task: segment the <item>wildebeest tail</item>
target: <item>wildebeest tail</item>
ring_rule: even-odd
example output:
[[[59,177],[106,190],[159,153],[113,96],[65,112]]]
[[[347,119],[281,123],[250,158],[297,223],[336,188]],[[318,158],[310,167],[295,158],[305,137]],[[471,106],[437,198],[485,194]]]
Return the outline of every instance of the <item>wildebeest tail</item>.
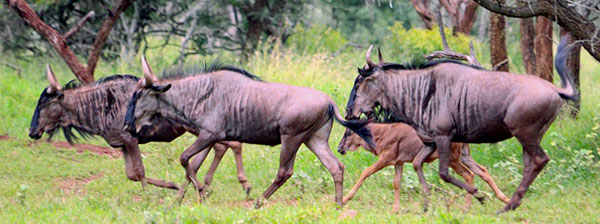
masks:
[[[569,100],[575,101],[579,101],[579,95],[578,90],[574,87],[574,83],[572,78],[572,74],[568,74],[569,72],[567,68],[566,61],[567,56],[572,52],[570,50],[576,45],[567,46],[567,39],[572,38],[563,36],[558,47],[555,59],[555,66],[561,80],[561,84],[562,88],[556,88],[557,93],[563,98]]]
[[[329,115],[331,116],[341,124],[354,132],[358,135],[368,144],[371,149],[375,149],[376,145],[374,142],[372,134],[370,130],[367,126],[369,120],[347,120],[342,117],[334,103],[333,102],[329,104]]]

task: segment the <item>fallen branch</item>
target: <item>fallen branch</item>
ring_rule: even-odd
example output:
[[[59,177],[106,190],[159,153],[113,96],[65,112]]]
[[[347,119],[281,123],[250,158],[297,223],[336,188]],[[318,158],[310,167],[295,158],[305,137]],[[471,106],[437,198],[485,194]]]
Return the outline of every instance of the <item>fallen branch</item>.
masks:
[[[16,71],[17,72],[17,76],[20,78],[21,78],[21,74],[22,70],[21,68],[15,65],[11,64],[7,62],[1,62],[1,63],[10,68]]]
[[[502,61],[493,66],[493,71],[496,71],[501,67],[509,62],[509,59],[506,59]]]
[[[447,58],[457,60],[463,60],[468,62],[469,64],[477,66],[482,66],[478,61],[475,56],[474,49],[472,41],[469,42],[470,52],[470,56],[459,53],[452,51],[448,45],[444,30],[442,18],[439,6],[437,12],[437,18],[439,30],[444,48],[444,51],[437,51],[424,56],[428,60],[432,60],[436,58]]]

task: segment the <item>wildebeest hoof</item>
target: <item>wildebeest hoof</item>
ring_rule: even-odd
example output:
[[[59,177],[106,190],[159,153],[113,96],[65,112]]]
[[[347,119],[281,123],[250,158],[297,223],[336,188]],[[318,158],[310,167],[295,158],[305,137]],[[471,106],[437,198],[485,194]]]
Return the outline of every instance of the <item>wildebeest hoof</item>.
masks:
[[[259,199],[261,198],[257,198],[256,197],[255,202],[254,208],[257,209],[261,208],[263,204],[263,202]]]
[[[250,198],[250,195],[251,187],[249,187],[245,189],[247,199],[248,198]]]
[[[484,195],[481,193],[477,193],[477,194],[473,196],[482,204],[484,204],[485,199],[485,195]]]

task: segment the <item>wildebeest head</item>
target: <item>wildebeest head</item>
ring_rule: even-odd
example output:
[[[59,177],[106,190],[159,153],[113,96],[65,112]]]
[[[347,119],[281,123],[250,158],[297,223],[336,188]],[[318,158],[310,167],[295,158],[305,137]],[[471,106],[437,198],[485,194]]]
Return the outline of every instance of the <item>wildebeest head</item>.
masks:
[[[125,120],[125,130],[136,136],[144,125],[151,125],[152,118],[159,115],[159,101],[161,97],[161,93],[168,91],[171,87],[172,84],[158,85],[156,76],[153,73],[144,56],[142,56],[142,60],[143,78],[137,83],[137,87],[128,105]]]
[[[379,57],[380,63],[376,64],[371,61],[370,55],[373,46],[371,44],[366,54],[366,60],[367,64],[362,68],[357,69],[359,74],[355,80],[353,88],[350,95],[346,110],[346,119],[359,119],[362,113],[368,116],[366,117],[371,117],[376,106],[380,105],[384,106],[386,104],[384,96],[382,97],[384,93],[380,86],[382,86],[381,76],[385,75],[380,66],[384,63],[380,49],[379,52]]]
[[[42,92],[37,104],[30,126],[29,137],[36,139],[42,138],[43,132],[49,133],[50,138],[61,124],[61,119],[64,109],[62,105],[62,102],[64,98],[61,88],[50,66],[46,64],[47,72],[47,77],[50,85]]]

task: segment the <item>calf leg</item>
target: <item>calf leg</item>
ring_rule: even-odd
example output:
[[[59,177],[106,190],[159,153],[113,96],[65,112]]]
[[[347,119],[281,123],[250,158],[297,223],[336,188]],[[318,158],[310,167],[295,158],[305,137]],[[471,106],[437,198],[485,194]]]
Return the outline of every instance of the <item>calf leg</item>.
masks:
[[[537,176],[546,165],[550,159],[548,155],[542,149],[538,142],[531,143],[524,139],[517,136],[517,138],[523,146],[523,158],[524,166],[522,180],[519,186],[508,203],[500,212],[505,212],[509,210],[513,210],[517,208],[521,203],[522,198],[523,198],[529,187]]]
[[[461,161],[468,169],[472,171],[487,183],[493,190],[497,198],[505,203],[509,203],[509,198],[505,196],[503,192],[498,188],[493,179],[489,173],[486,167],[479,164],[474,161],[470,154],[470,149],[468,144],[463,144],[461,151]]]
[[[428,196],[430,192],[430,188],[429,187],[424,176],[422,168],[423,164],[428,157],[435,151],[433,147],[432,147],[427,146],[420,150],[419,153],[415,157],[413,161],[413,166],[418,175],[419,181],[422,187],[423,208],[425,212],[428,210]]]
[[[451,183],[460,188],[464,189],[471,194],[474,195],[477,193],[477,188],[468,185],[458,180],[453,177],[448,173],[448,169],[450,164],[451,154],[451,136],[436,136],[435,139],[439,155],[439,174],[442,179],[446,182]]]
[[[384,168],[389,165],[387,160],[382,156],[381,156],[376,163],[369,167],[364,170],[363,171],[360,176],[357,182],[346,196],[344,196],[343,200],[343,204],[345,204],[354,197],[354,196],[366,178]]]
[[[251,184],[248,182],[248,178],[246,177],[245,172],[243,165],[242,148],[242,144],[240,143],[237,143],[233,144],[229,144],[234,153],[237,170],[237,176],[240,183],[244,189],[246,193],[246,196],[249,197],[251,188]]]
[[[395,172],[393,184],[394,189],[394,193],[395,199],[393,207],[392,212],[398,212],[400,208],[400,199],[401,185],[403,170],[403,165],[402,163],[400,164],[396,164],[395,167]]]
[[[458,158],[455,159],[453,156],[451,163],[450,162],[450,167],[465,180],[467,185],[472,186],[474,186],[474,179],[473,175],[470,170],[466,169],[462,164]],[[465,203],[465,208],[467,209],[471,206],[472,198],[471,194],[467,194],[466,196]]]

